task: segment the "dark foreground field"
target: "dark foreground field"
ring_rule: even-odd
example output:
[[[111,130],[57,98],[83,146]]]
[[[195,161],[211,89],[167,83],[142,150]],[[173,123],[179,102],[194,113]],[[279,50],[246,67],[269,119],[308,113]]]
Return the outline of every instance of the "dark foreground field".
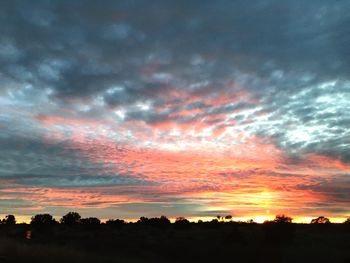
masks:
[[[282,262],[335,262],[350,263],[350,226],[343,224],[315,225],[287,224],[249,224],[227,223],[192,223],[185,225],[163,225],[156,226],[136,224],[126,224],[118,226],[107,225],[87,226],[80,225],[74,226],[57,225],[49,226],[13,225],[0,225],[0,262],[124,262]],[[32,231],[30,237],[27,231]]]

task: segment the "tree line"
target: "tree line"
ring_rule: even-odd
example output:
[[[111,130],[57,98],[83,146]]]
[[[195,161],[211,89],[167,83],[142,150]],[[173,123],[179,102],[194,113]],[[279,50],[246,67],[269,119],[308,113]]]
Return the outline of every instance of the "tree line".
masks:
[[[82,218],[80,214],[76,212],[68,212],[58,221],[50,214],[46,213],[42,214],[37,214],[31,217],[30,225],[54,225],[58,224],[67,225],[98,225],[102,224],[111,225],[122,225],[128,223],[121,219],[110,219],[103,223],[102,223],[100,219],[93,217]],[[142,217],[135,223],[146,225],[158,225],[158,226],[171,224],[170,220],[165,216],[161,216],[159,217],[148,218],[146,217]],[[290,217],[282,214],[280,215],[276,215],[275,219],[269,221],[265,221],[264,224],[272,224],[276,223],[281,224],[285,224],[292,223],[293,219]],[[5,216],[1,221],[0,219],[0,224],[5,225],[13,225],[17,223],[15,216],[10,214]],[[218,216],[214,219],[209,222],[213,223],[218,223],[233,222],[231,214],[226,216]],[[310,224],[330,224],[331,222],[328,218],[323,216],[318,216],[320,217],[315,218],[310,221]],[[181,227],[190,224],[189,220],[183,217],[177,217],[174,224]],[[350,216],[342,223],[346,224],[350,224]],[[255,223],[252,219],[247,221],[238,223]],[[198,223],[203,223],[203,221],[199,219]]]

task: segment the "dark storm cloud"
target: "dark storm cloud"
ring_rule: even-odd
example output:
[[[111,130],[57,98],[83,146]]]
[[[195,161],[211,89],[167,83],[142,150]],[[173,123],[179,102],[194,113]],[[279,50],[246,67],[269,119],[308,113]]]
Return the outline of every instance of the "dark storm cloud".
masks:
[[[242,1],[219,1],[220,3],[208,1],[145,1],[136,1],[128,3],[120,3],[112,1],[95,2],[75,1],[64,3],[57,1],[37,1],[33,3],[22,1],[2,2],[1,28],[1,50],[2,72],[16,80],[33,83],[37,86],[53,87],[57,97],[82,97],[96,94],[114,85],[137,82],[126,87],[125,94],[118,94],[127,101],[136,100],[143,94],[151,98],[160,91],[152,81],[146,82],[140,77],[145,64],[151,63],[158,68],[188,82],[192,82],[204,79],[212,82],[230,75],[235,68],[265,76],[275,69],[306,71],[316,73],[320,79],[329,76],[348,77],[349,63],[345,56],[349,51],[347,3],[343,1],[332,2],[326,1],[310,1],[306,3],[299,1],[263,1],[253,4]],[[116,100],[106,99],[115,105]]]

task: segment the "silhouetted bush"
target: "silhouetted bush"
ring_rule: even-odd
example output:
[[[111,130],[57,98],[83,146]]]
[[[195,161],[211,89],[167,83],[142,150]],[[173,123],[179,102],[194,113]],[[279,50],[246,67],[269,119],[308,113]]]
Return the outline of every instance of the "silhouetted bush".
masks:
[[[347,232],[348,230],[350,234],[350,217],[346,219],[343,223],[344,229],[346,229]],[[350,259],[349,262],[350,263]]]
[[[160,218],[154,217],[156,218],[152,218],[142,217],[136,222],[139,224],[143,225],[147,225],[155,227],[165,227],[170,225],[171,223],[169,219],[165,216],[161,216]]]
[[[213,219],[209,222],[208,222],[210,225],[215,226],[219,225],[219,223],[220,223],[218,219]]]
[[[320,217],[313,219],[312,219],[310,223],[313,224],[329,224],[331,223],[329,219],[323,216],[320,216]]]
[[[185,218],[183,217],[179,217],[177,218],[176,219],[176,220],[174,224],[174,227],[177,229],[189,229],[191,227],[191,223]]]
[[[31,220],[30,224],[35,225],[52,225],[57,223],[55,219],[54,219],[52,215],[48,214],[37,214],[31,218]]]
[[[147,224],[149,220],[147,217],[140,217],[140,218],[137,222],[137,223],[142,224]]]
[[[276,215],[275,220],[274,218],[273,222],[281,224],[279,223],[292,223],[292,218],[287,216],[283,214],[279,215]]]
[[[7,215],[1,222],[0,220],[0,224],[11,225],[17,224],[16,223],[16,219],[14,215]]]
[[[80,220],[80,223],[84,225],[86,225],[95,226],[100,225],[101,222],[100,219],[99,219],[95,217],[91,217],[87,218],[84,218]]]
[[[48,262],[107,262],[167,262],[171,263],[180,262],[212,262],[216,261],[241,262],[324,262],[345,263],[349,256],[348,250],[349,232],[345,231],[348,225],[339,225],[319,231],[314,225],[302,224],[277,223],[273,222],[265,224],[238,224],[219,222],[213,227],[211,222],[203,222],[199,224],[190,223],[191,228],[186,231],[174,228],[176,223],[167,229],[151,227],[147,224],[125,224],[123,228],[119,229],[103,224],[95,228],[84,227],[83,223],[68,227],[56,224],[51,227],[38,227],[23,225],[0,225],[0,262],[40,262],[44,260]],[[295,227],[297,231],[294,238],[290,236],[289,227]],[[76,257],[75,253],[87,256],[83,258]],[[33,233],[26,239],[25,233]],[[179,218],[180,223],[185,218]],[[5,243],[11,241],[11,246]],[[6,258],[1,258],[4,254]]]
[[[277,215],[273,221],[265,221],[263,225],[264,226],[265,234],[265,240],[270,243],[279,244],[289,243],[293,241],[294,240],[295,232],[295,227],[293,223],[292,225],[292,218],[284,215]]]
[[[123,225],[127,223],[123,220],[119,219],[110,219],[106,221],[106,225],[117,227],[121,227]]]
[[[60,219],[61,224],[69,225],[73,225],[78,224],[80,223],[81,217],[79,213],[75,212],[69,212]]]
[[[161,216],[160,218],[151,218],[149,221],[149,223],[153,226],[169,226],[171,223],[169,219],[165,216]]]
[[[232,216],[230,215],[226,215],[225,218],[225,220],[231,220],[232,218]]]
[[[40,258],[52,262],[170,262],[205,262],[222,261],[245,262],[346,262],[348,255],[347,245],[349,241],[348,224],[335,224],[328,227],[324,224],[313,225],[307,224],[294,224],[285,216],[276,216],[275,219],[265,224],[253,224],[222,221],[192,223],[180,216],[172,225],[166,217],[148,218],[144,217],[137,223],[126,223],[122,220],[108,220],[105,224],[93,225],[100,221],[95,218],[84,218],[79,220],[80,223],[69,226],[57,224],[25,225],[18,224],[14,225],[0,225],[0,263],[4,254],[8,256],[4,262],[41,262]],[[67,261],[67,257],[59,257],[70,250],[85,254],[87,258]],[[15,251],[7,253],[8,249],[3,244],[5,239],[17,243]],[[54,220],[49,214],[49,220],[44,220],[45,216],[33,216],[33,222],[42,222]],[[22,260],[12,261],[15,254],[24,256]],[[52,254],[44,254],[51,249],[59,252]],[[37,255],[37,260],[33,260],[33,255]]]

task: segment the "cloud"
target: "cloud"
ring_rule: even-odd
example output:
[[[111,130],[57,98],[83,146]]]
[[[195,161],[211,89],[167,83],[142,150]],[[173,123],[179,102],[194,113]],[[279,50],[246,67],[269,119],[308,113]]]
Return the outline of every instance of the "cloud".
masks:
[[[145,191],[132,202],[173,202],[177,198],[186,203],[188,199],[187,193],[200,195],[206,192],[220,192],[239,191],[232,198],[241,203],[238,184],[263,193],[262,182],[278,193],[271,198],[279,198],[279,186],[282,181],[297,194],[302,190],[311,195],[309,202],[315,204],[323,200],[318,194],[332,198],[338,186],[328,188],[330,193],[316,190],[329,173],[335,181],[348,173],[350,137],[349,131],[350,89],[348,52],[350,45],[347,35],[349,20],[347,0],[330,3],[326,1],[285,1],[263,0],[250,5],[245,1],[130,1],[123,2],[107,1],[101,3],[75,0],[68,3],[41,0],[34,3],[19,1],[7,1],[0,4],[0,168],[0,179],[4,185],[29,189],[41,186],[52,190],[91,188],[114,186],[136,186],[128,194],[142,186],[153,191],[151,198]],[[95,204],[108,207],[102,200],[87,197],[91,207]],[[285,206],[291,205],[293,197],[286,197]],[[205,205],[213,205],[214,198]]]

